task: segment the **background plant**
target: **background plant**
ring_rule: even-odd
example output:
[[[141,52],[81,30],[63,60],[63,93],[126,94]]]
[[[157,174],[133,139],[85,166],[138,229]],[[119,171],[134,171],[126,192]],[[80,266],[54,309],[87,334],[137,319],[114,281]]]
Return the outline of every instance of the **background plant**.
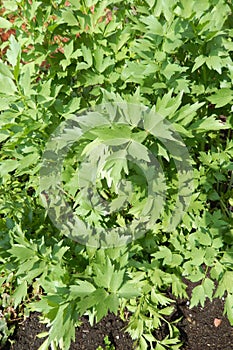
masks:
[[[128,329],[140,349],[177,349],[181,346],[176,325],[168,323],[170,336],[160,341],[156,339],[154,331],[172,310],[172,302],[165,294],[169,288],[175,297],[186,297],[185,286],[182,277],[201,282],[193,291],[191,306],[204,303],[206,299],[225,296],[225,312],[233,325],[232,217],[233,195],[232,159],[233,155],[232,82],[233,63],[232,2],[227,0],[185,1],[97,1],[1,1],[0,34],[0,157],[0,207],[1,311],[5,316],[9,307],[18,312],[32,310],[40,311],[50,326],[47,339],[41,349],[46,349],[50,344],[68,350],[80,315],[87,313],[91,322],[100,320],[108,311],[119,312],[123,317],[125,308],[132,312]],[[39,173],[42,155],[49,137],[59,124],[74,113],[103,102],[121,100],[146,105],[170,121],[182,137],[192,157],[195,187],[191,204],[180,225],[172,233],[165,233],[166,215],[146,236],[123,248],[100,250],[75,244],[59,232],[49,220],[39,195]],[[159,158],[167,176],[169,198],[167,216],[172,209],[172,202],[176,195],[177,178],[175,169],[170,161],[169,153],[161,143],[148,137],[144,142]],[[72,154],[64,166],[64,186],[72,192],[69,181],[77,168]],[[82,152],[82,144],[74,152]],[[18,317],[11,313],[10,318]]]
[[[105,345],[105,349],[110,350],[115,350],[115,349],[114,345],[112,345],[110,340],[109,340],[108,336],[105,336],[104,341]],[[103,349],[100,345],[96,350],[101,350]]]

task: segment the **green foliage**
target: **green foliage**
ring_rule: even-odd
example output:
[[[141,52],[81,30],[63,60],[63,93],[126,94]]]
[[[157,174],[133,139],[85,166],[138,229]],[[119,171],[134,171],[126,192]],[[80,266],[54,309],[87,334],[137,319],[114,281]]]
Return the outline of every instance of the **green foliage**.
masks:
[[[114,345],[112,345],[110,340],[109,340],[108,336],[105,336],[104,341],[105,345],[105,349],[108,350],[115,350],[115,349]],[[102,350],[104,349],[100,346],[95,350]]]
[[[175,297],[187,297],[183,277],[200,284],[194,288],[191,300],[191,308],[199,303],[203,306],[207,298],[225,297],[225,313],[233,325],[233,252],[232,248],[233,232],[233,140],[232,93],[233,71],[232,53],[233,49],[233,6],[229,0],[116,1],[106,0],[70,1],[1,1],[0,18],[0,186],[0,345],[4,344],[10,333],[7,323],[13,317],[10,309],[19,314],[33,310],[41,312],[44,320],[49,326],[48,333],[42,335],[46,338],[40,350],[47,350],[51,343],[54,349],[68,350],[81,315],[87,314],[92,324],[98,321],[110,311],[123,316],[126,308],[132,313],[127,330],[135,341],[138,349],[179,349],[181,344],[176,323],[168,323],[167,317],[173,310],[173,303],[166,293],[169,289]],[[101,103],[120,103],[125,102],[150,108],[154,113],[147,118],[146,130],[137,129],[138,110],[130,110],[134,127],[121,126],[113,127],[106,132],[106,126],[94,128],[87,133],[69,150],[62,169],[62,182],[67,201],[74,206],[77,213],[89,223],[105,229],[116,226],[123,228],[134,218],[140,218],[142,213],[150,213],[150,204],[147,200],[147,187],[142,172],[126,158],[126,153],[135,157],[139,163],[146,162],[149,152],[157,158],[163,170],[167,191],[163,214],[143,236],[126,245],[104,249],[82,245],[66,237],[52,224],[45,207],[46,197],[40,198],[40,172],[43,154],[51,134],[61,125],[89,107],[95,107]],[[180,223],[172,230],[167,232],[171,215],[177,206],[179,181],[188,184],[184,174],[177,175],[176,164],[183,164],[178,155],[175,163],[172,151],[163,140],[172,140],[171,130],[164,135],[161,120],[152,118],[154,114],[171,123],[190,153],[193,171],[193,191],[188,208]],[[87,180],[99,158],[107,161],[97,182],[97,190],[111,207],[111,215],[106,216],[101,206],[91,205],[85,192],[78,191],[77,179],[83,174],[83,181]],[[161,340],[155,337],[154,329],[160,326],[162,321],[168,324],[169,336]],[[121,154],[113,154],[114,146],[122,145],[122,139],[131,141],[127,148],[122,146]],[[121,191],[120,183],[125,185],[125,191]],[[185,196],[187,185],[182,189]]]

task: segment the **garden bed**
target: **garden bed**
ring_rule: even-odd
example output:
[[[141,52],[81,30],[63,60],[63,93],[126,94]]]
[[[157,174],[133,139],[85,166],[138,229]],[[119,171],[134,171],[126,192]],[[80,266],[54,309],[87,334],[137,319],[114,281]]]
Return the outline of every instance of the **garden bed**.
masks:
[[[233,318],[233,137],[233,2],[228,0],[184,1],[176,0],[118,1],[104,0],[14,1],[0,0],[0,346],[10,350],[37,350],[44,340],[35,336],[46,330],[50,333],[41,349],[63,349],[133,349],[134,339],[138,339],[137,350],[180,350],[231,349]],[[40,314],[49,322],[49,329],[37,321]],[[128,325],[116,316],[126,311]],[[99,322],[91,328],[85,315]],[[79,329],[75,328],[81,316],[83,323]],[[126,325],[129,335],[123,333]]]
[[[170,322],[180,319],[177,325],[180,332],[180,338],[183,343],[182,350],[207,350],[211,349],[218,350],[231,350],[233,342],[233,329],[228,320],[223,314],[224,306],[224,301],[218,298],[211,302],[207,301],[204,307],[199,306],[190,309],[188,299],[176,300],[173,314],[169,318]],[[82,317],[82,323],[81,327],[76,329],[76,341],[71,344],[70,350],[82,349],[95,350],[100,346],[107,348],[104,339],[107,336],[112,345],[117,350],[129,350],[134,349],[133,341],[127,332],[123,332],[128,322],[124,322],[118,317],[110,313],[98,323],[91,327],[88,321],[87,317]],[[39,339],[36,335],[47,330],[46,325],[39,323],[38,313],[33,313],[26,320],[17,326],[14,336],[15,343],[6,345],[3,350],[38,350],[39,346],[43,343],[43,339]],[[156,339],[161,340],[167,336],[169,332],[165,323],[155,332]],[[188,293],[190,293],[195,284],[189,282],[188,289]]]

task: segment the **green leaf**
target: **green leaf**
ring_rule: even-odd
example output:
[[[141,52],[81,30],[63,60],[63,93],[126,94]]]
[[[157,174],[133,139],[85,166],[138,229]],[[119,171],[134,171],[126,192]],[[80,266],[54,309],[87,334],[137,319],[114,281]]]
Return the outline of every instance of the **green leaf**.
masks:
[[[109,57],[104,57],[104,50],[101,48],[97,48],[95,52],[94,53],[95,63],[95,67],[98,72],[102,73],[112,64],[114,64],[114,60]]]
[[[4,0],[4,8],[9,11],[17,11],[18,7],[16,2],[13,0]]]
[[[139,349],[142,350],[148,350],[148,345],[146,341],[142,335],[139,340],[139,347],[140,345]]]
[[[193,72],[203,65],[206,61],[206,57],[205,57],[202,55],[198,56],[195,60],[195,63],[192,69],[192,73]]]
[[[15,78],[14,77],[9,67],[1,61],[0,62],[0,74],[2,74],[2,75],[7,77],[11,79]]]
[[[226,298],[225,301],[224,309],[224,313],[226,313],[232,327],[233,325],[233,295],[232,293],[228,293]]]
[[[180,73],[184,72],[188,69],[186,67],[182,67],[177,64],[168,63],[164,63],[163,66],[162,73],[168,80],[171,79],[172,76],[179,72]]]
[[[89,67],[92,66],[93,60],[92,53],[90,49],[88,48],[83,44],[82,43],[81,48],[83,55],[84,60],[86,61]]]
[[[220,57],[215,55],[216,56],[210,56],[206,58],[206,64],[209,69],[211,69],[215,70],[220,74],[222,73],[222,69],[223,65],[222,60]]]
[[[70,294],[72,297],[73,298],[79,297],[83,297],[90,294],[96,290],[96,288],[90,282],[86,281],[79,281],[78,280],[77,285],[71,285],[70,288]]]
[[[207,231],[201,232],[202,231],[198,231],[196,235],[197,239],[199,243],[205,246],[210,246],[212,244],[212,240],[208,232]]]
[[[166,348],[159,343],[157,342],[155,349],[156,350],[166,350]]]
[[[203,283],[203,287],[205,292],[205,294],[211,301],[212,299],[213,291],[215,287],[214,283],[211,279],[207,278],[206,278]]]
[[[25,246],[18,244],[14,244],[14,246],[9,249],[9,252],[17,258],[17,260],[25,261],[26,260],[34,256],[35,256],[35,252],[31,249]]]
[[[197,132],[203,132],[213,130],[218,130],[227,129],[230,127],[227,125],[223,124],[221,120],[217,120],[214,116],[210,116],[210,117],[198,121],[194,123],[190,126],[190,129]]]
[[[122,71],[121,75],[121,79],[124,81],[128,81],[128,82],[132,81],[137,83],[139,84],[143,84],[143,76],[145,72],[146,67],[135,62],[131,62],[129,61]]]
[[[172,277],[172,291],[173,295],[174,295],[181,298],[183,297],[187,297],[186,289],[186,285],[181,281],[181,279],[174,275]]]
[[[211,103],[217,105],[214,107],[218,108],[222,107],[232,102],[233,97],[233,93],[232,89],[227,88],[223,88],[219,90],[218,90],[215,94],[207,98]]]
[[[66,11],[62,11],[62,17],[64,21],[64,22],[68,24],[68,26],[79,26],[79,23],[77,19],[74,15],[72,10],[64,10]]]
[[[8,77],[3,75],[0,72],[0,94],[9,95],[14,95],[17,90],[17,88],[15,84],[12,79]]]
[[[156,112],[160,115],[164,117],[170,116],[169,117],[170,119],[175,112],[176,112],[180,105],[182,101],[182,97],[183,93],[178,94],[176,97],[172,97],[173,91],[172,89],[171,91],[166,94],[164,94],[162,98],[158,97],[156,104]]]
[[[79,97],[75,97],[67,104],[69,105],[65,106],[64,111],[65,114],[69,114],[77,112],[79,109],[81,99]]]
[[[225,271],[225,272],[223,276],[219,282],[215,295],[215,297],[222,297],[226,291],[229,293],[233,294],[233,271]]]
[[[99,288],[86,297],[81,299],[78,303],[78,307],[80,314],[83,314],[84,312],[92,307],[96,307],[98,304],[98,306],[100,309],[102,305],[103,310],[104,308],[104,301],[107,297],[109,295],[103,288]],[[104,314],[106,311],[104,309]]]
[[[6,29],[10,29],[12,27],[12,23],[6,19],[2,17],[0,17],[0,28]]]
[[[163,308],[160,310],[158,312],[163,315],[168,315],[166,316],[172,315],[170,314],[174,311],[174,307],[173,306],[170,306]]]
[[[16,289],[12,296],[12,297],[14,301],[14,307],[16,308],[27,295],[27,283],[24,279]]]
[[[125,142],[130,139],[131,135],[131,130],[129,126],[127,125],[116,125],[115,127],[109,128],[106,127],[98,128],[91,130],[91,132],[92,134],[98,136],[103,142],[116,139],[123,140],[125,139]]]
[[[117,293],[119,296],[120,297],[127,299],[130,299],[136,297],[140,295],[140,291],[138,287],[135,283],[128,281],[119,289]]]
[[[164,32],[163,26],[162,25],[155,16],[151,15],[150,16],[142,18],[141,19],[142,22],[147,25],[148,30],[152,33],[161,36],[163,36]]]
[[[147,148],[143,145],[139,143],[132,141],[127,148],[128,154],[129,155],[135,159],[139,160],[143,160],[147,162],[150,162],[149,152]]]
[[[106,257],[106,264],[101,267],[102,266],[95,265],[94,269],[95,271],[96,276],[94,277],[94,281],[98,287],[103,287],[108,289],[110,288],[110,284],[114,270],[114,265],[111,264],[111,259],[110,261],[109,257]]]
[[[122,180],[122,172],[124,171],[125,174],[128,174],[127,153],[125,149],[117,151],[116,152],[109,156],[108,157],[104,166],[104,168],[102,172],[102,178],[106,178],[109,189],[113,183],[115,186],[115,190],[118,194],[118,189],[120,180]]]
[[[19,160],[18,169],[17,167],[17,172],[18,174],[22,174],[22,171],[29,168],[31,166],[36,163],[39,158],[39,154],[35,153],[32,153],[25,156],[21,159]]]
[[[151,255],[157,259],[162,259],[164,260],[164,264],[166,264],[170,265],[170,264],[172,261],[172,253],[170,249],[164,246],[165,247],[161,246],[163,247],[159,247],[159,252],[153,254]]]
[[[157,0],[146,0],[146,2],[150,7],[151,8],[155,5],[156,1]]]
[[[115,271],[113,272],[109,287],[110,291],[114,293],[117,292],[117,291],[121,286],[122,285],[125,273],[125,272],[124,268],[123,270]]]
[[[103,298],[103,296],[101,302],[97,302],[95,303],[96,315],[96,322],[99,322],[103,317],[107,315],[109,311],[109,307],[114,309],[115,308],[114,304],[116,299],[116,295],[115,298],[113,295],[113,300],[109,295],[105,294],[107,295]],[[112,303],[113,301],[113,305]]]
[[[114,313],[116,316],[118,312],[119,303],[119,300],[116,294],[111,294],[109,295],[108,295],[104,302],[109,311]]]
[[[18,162],[19,161],[15,160],[8,159],[3,161],[2,162],[0,165],[0,176],[4,177],[6,175],[10,172],[15,170],[18,166]]]
[[[169,162],[170,158],[169,159],[169,155],[165,147],[161,146],[158,142],[158,156],[162,156],[163,157]]]
[[[197,114],[197,110],[201,108],[204,104],[205,106],[205,102],[200,103],[196,102],[197,103],[191,104],[193,105],[187,104],[178,109],[174,116],[172,120],[174,120],[176,123],[179,122],[184,126],[187,126],[193,119],[196,115]]]
[[[73,53],[74,49],[74,44],[72,39],[64,48],[64,54],[67,60],[69,60],[71,57]]]
[[[7,139],[10,135],[10,132],[6,130],[0,130],[0,142],[2,142]]]
[[[204,248],[198,248],[200,249],[194,248],[191,253],[191,256],[193,260],[192,259],[192,264],[195,265],[199,266],[203,263],[206,250],[205,252]]]
[[[20,45],[15,38],[15,36],[13,35],[11,35],[9,40],[10,44],[10,49],[7,50],[6,56],[10,64],[15,68],[19,65],[19,61],[21,56],[21,47]],[[15,74],[14,75],[15,77]],[[18,77],[18,74],[17,75]]]
[[[30,68],[28,67],[27,66],[23,74],[21,75],[20,80],[20,85],[24,93],[25,94],[23,95],[28,97],[32,95],[33,91],[32,89],[31,91],[31,81]]]
[[[190,304],[190,308],[191,308],[198,305],[200,303],[203,308],[206,297],[206,294],[203,286],[202,284],[197,286],[193,289]]]

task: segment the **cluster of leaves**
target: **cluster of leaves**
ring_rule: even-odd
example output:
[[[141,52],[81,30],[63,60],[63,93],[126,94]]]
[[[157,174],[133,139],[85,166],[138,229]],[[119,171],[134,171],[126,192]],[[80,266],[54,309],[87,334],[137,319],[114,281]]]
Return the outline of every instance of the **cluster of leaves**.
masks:
[[[0,235],[1,333],[0,342],[4,342],[8,333],[4,319],[14,318],[14,312],[27,314],[31,310],[39,311],[50,327],[41,350],[48,349],[50,344],[55,348],[68,350],[81,314],[88,314],[91,322],[98,321],[110,311],[123,315],[126,308],[131,314],[128,330],[140,349],[179,349],[181,345],[176,324],[167,322],[167,316],[173,311],[172,300],[165,294],[169,289],[175,297],[186,297],[184,277],[194,282],[201,281],[194,289],[191,300],[191,307],[214,297],[225,297],[225,312],[233,325],[233,232],[232,228],[233,218],[233,142],[232,91],[233,71],[233,29],[232,2],[227,0],[156,0],[139,1],[111,0],[6,1],[1,0],[0,33]],[[180,224],[170,233],[164,229],[175,199],[178,180],[175,168],[167,149],[160,141],[143,136],[139,141],[157,156],[166,173],[169,201],[164,215],[145,236],[123,247],[105,249],[91,248],[73,242],[56,229],[49,219],[40,197],[39,174],[44,149],[49,138],[58,125],[80,111],[106,101],[144,104],[168,120],[182,137],[192,159],[194,187],[191,203]],[[87,141],[91,144],[105,135],[102,130],[96,130],[85,141],[76,146],[64,164],[63,180],[65,192],[73,199],[83,217],[96,221],[97,210],[93,210],[74,189],[78,155],[88,148]],[[126,165],[114,162],[106,169],[99,189],[108,201],[116,199],[116,186]],[[124,226],[130,214],[126,211],[110,218],[110,225]],[[157,339],[154,331],[163,321],[168,324],[169,336],[162,340]],[[147,195],[139,180],[135,193]],[[135,169],[131,169],[130,177],[140,174]],[[131,199],[139,205],[143,199],[139,197]]]

